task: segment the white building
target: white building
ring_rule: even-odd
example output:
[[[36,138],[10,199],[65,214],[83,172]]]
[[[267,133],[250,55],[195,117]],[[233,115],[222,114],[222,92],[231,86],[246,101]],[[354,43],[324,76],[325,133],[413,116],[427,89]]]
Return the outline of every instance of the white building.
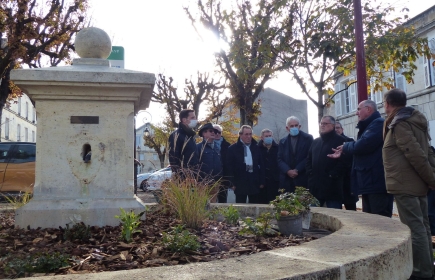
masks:
[[[435,59],[428,60],[424,57],[420,57],[416,63],[417,68],[415,72],[413,84],[408,84],[401,73],[390,71],[389,76],[394,82],[394,86],[403,90],[407,93],[408,99],[407,104],[414,107],[423,113],[428,120],[432,141],[432,145],[435,145]],[[354,70],[353,73],[347,77],[341,75],[337,77],[335,88],[335,92],[340,92],[334,98],[335,104],[325,109],[324,114],[329,114],[334,116],[342,123],[345,135],[356,138],[357,131],[355,128],[358,121],[356,116],[357,100],[357,84],[350,85],[347,90],[343,90],[349,81],[356,80],[356,75]],[[429,46],[433,55],[435,55],[435,5],[427,10],[411,19],[405,24],[408,26],[413,26],[418,36],[427,38],[429,42]],[[380,113],[384,116],[384,109],[382,104],[383,98],[383,92],[371,92],[369,98],[377,103]]]
[[[1,142],[8,142],[6,141],[15,142],[36,142],[36,111],[30,99],[27,95],[23,94],[22,96],[12,101],[8,104],[6,104],[2,112],[1,123]]]
[[[136,159],[140,162],[142,166],[138,170],[138,174],[147,172],[152,171],[157,169],[161,169],[161,164],[157,152],[153,149],[149,148],[148,146],[144,146],[144,141],[143,136],[146,128],[152,136],[153,132],[149,123],[147,123],[136,129]],[[165,166],[168,165],[168,160],[166,156],[165,161]]]

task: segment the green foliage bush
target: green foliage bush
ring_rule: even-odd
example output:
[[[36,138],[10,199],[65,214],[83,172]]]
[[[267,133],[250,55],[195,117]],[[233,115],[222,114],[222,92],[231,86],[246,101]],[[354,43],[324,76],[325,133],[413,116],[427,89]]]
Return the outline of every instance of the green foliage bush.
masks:
[[[141,216],[145,213],[145,211],[141,212],[142,213],[136,214],[132,209],[130,212],[126,212],[123,208],[120,208],[121,214],[114,217],[121,220],[122,228],[122,238],[128,243],[132,241],[132,237],[134,233],[141,232],[143,231],[137,229],[139,226],[141,222],[140,221]]]
[[[79,223],[74,224],[72,228],[70,229],[68,224],[66,224],[66,228],[65,228],[63,236],[64,240],[71,240],[69,241],[78,240],[87,241],[91,237],[90,226],[86,226],[83,222]]]
[[[274,233],[271,229],[271,221],[273,218],[272,214],[267,212],[268,213],[263,213],[255,220],[249,217],[243,220],[242,228],[239,232],[240,235],[250,234],[254,235],[257,239],[262,236],[270,235],[270,234]]]
[[[195,251],[200,248],[200,244],[198,241],[196,236],[192,234],[181,225],[177,225],[171,232],[165,233],[164,231],[162,241],[164,246],[168,249],[173,252],[178,252]]]
[[[228,207],[220,208],[216,208],[211,211],[210,212],[210,219],[215,219],[220,215],[222,216],[225,222],[232,225],[236,225],[238,221],[240,218],[240,214],[237,208],[232,205]]]
[[[8,274],[14,274],[15,277],[19,277],[24,276],[28,273],[47,273],[55,271],[60,268],[69,266],[68,259],[71,257],[68,255],[59,253],[58,251],[54,253],[41,253],[34,255],[30,255],[23,258],[16,258],[6,261],[5,269]]]

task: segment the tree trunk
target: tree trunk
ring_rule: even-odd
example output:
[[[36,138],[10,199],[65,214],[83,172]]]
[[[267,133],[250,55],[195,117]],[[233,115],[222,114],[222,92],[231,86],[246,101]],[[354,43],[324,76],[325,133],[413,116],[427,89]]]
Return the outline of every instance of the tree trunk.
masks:
[[[251,119],[253,118],[249,118],[249,113],[246,109],[242,108],[240,108],[240,127],[244,125],[248,125],[252,127],[253,127],[253,121]]]
[[[5,71],[5,75],[2,77],[0,85],[0,143],[1,141],[1,133],[3,129],[2,116],[3,109],[5,105],[10,92],[9,86],[10,80],[10,74],[12,65],[10,65],[10,67]]]
[[[163,154],[159,154],[159,157],[161,168],[164,168],[165,166],[165,156],[166,156],[164,152]]]
[[[323,112],[325,105],[324,107],[323,100],[323,90],[322,88],[318,88],[317,94],[318,94],[317,106],[318,112],[318,123],[320,123],[323,116],[324,116],[324,112]]]

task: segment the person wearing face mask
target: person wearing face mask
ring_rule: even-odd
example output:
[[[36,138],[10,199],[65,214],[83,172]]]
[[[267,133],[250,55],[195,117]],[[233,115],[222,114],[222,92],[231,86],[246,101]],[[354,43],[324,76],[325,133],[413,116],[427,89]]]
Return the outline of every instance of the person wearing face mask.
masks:
[[[308,187],[308,178],[305,169],[307,155],[313,140],[313,136],[302,131],[299,119],[293,115],[286,119],[286,130],[289,131],[289,135],[281,139],[279,143],[278,156],[278,165],[280,172],[280,176],[279,181],[280,189],[284,189],[288,192],[294,192],[296,186]]]
[[[278,145],[273,139],[273,132],[269,129],[263,129],[261,132],[261,139],[258,144],[263,161],[264,166],[265,170],[265,182],[264,187],[260,189],[259,199],[259,203],[267,204],[271,201],[275,199],[279,194],[279,171],[277,158],[278,150]]]
[[[195,111],[190,109],[184,109],[180,111],[179,116],[180,123],[178,129],[173,132],[170,136],[168,141],[169,143],[169,161],[173,172],[178,172],[182,169],[193,169],[197,167],[198,163],[198,156],[196,152],[196,148],[195,137],[196,133],[193,129],[196,127],[197,123]]]
[[[220,182],[221,182],[218,195],[218,203],[227,203],[228,188],[232,186],[231,185],[227,175],[228,175],[227,165],[225,163],[226,158],[228,149],[231,144],[222,136],[222,132],[223,130],[221,126],[217,124],[214,124],[213,127],[215,130],[215,138],[214,142],[221,155],[221,161],[223,164],[223,175]]]

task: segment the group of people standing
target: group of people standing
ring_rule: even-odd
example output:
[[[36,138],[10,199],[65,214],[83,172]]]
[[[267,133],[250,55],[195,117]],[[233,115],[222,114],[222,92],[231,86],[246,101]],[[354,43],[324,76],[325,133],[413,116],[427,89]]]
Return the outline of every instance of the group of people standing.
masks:
[[[435,157],[430,147],[427,120],[423,114],[414,108],[406,106],[407,96],[401,89],[392,89],[385,94],[383,104],[387,118],[382,118],[376,103],[370,100],[360,102],[357,109],[358,125],[357,140],[344,136],[342,125],[331,116],[324,116],[321,120],[319,126],[320,137],[313,140],[313,136],[302,131],[299,119],[293,116],[286,119],[286,130],[290,133],[276,144],[271,129],[264,129],[258,142],[252,138],[252,127],[244,125],[240,128],[238,141],[231,145],[222,136],[222,127],[208,123],[199,128],[199,134],[204,140],[196,145],[193,128],[197,125],[194,110],[181,110],[179,128],[169,137],[169,161],[175,171],[179,168],[196,168],[222,182],[220,189],[216,191],[215,196],[218,202],[226,202],[226,188],[233,188],[237,203],[256,203],[268,203],[279,194],[279,189],[283,189],[287,192],[293,192],[296,186],[306,187],[319,201],[321,206],[340,209],[355,210],[358,197],[362,197],[362,211],[392,218],[394,198],[402,222],[410,228],[412,238],[414,267],[411,279],[433,279],[433,261],[431,232],[429,223],[427,194],[429,189],[435,189]],[[433,201],[428,207],[435,208]]]

